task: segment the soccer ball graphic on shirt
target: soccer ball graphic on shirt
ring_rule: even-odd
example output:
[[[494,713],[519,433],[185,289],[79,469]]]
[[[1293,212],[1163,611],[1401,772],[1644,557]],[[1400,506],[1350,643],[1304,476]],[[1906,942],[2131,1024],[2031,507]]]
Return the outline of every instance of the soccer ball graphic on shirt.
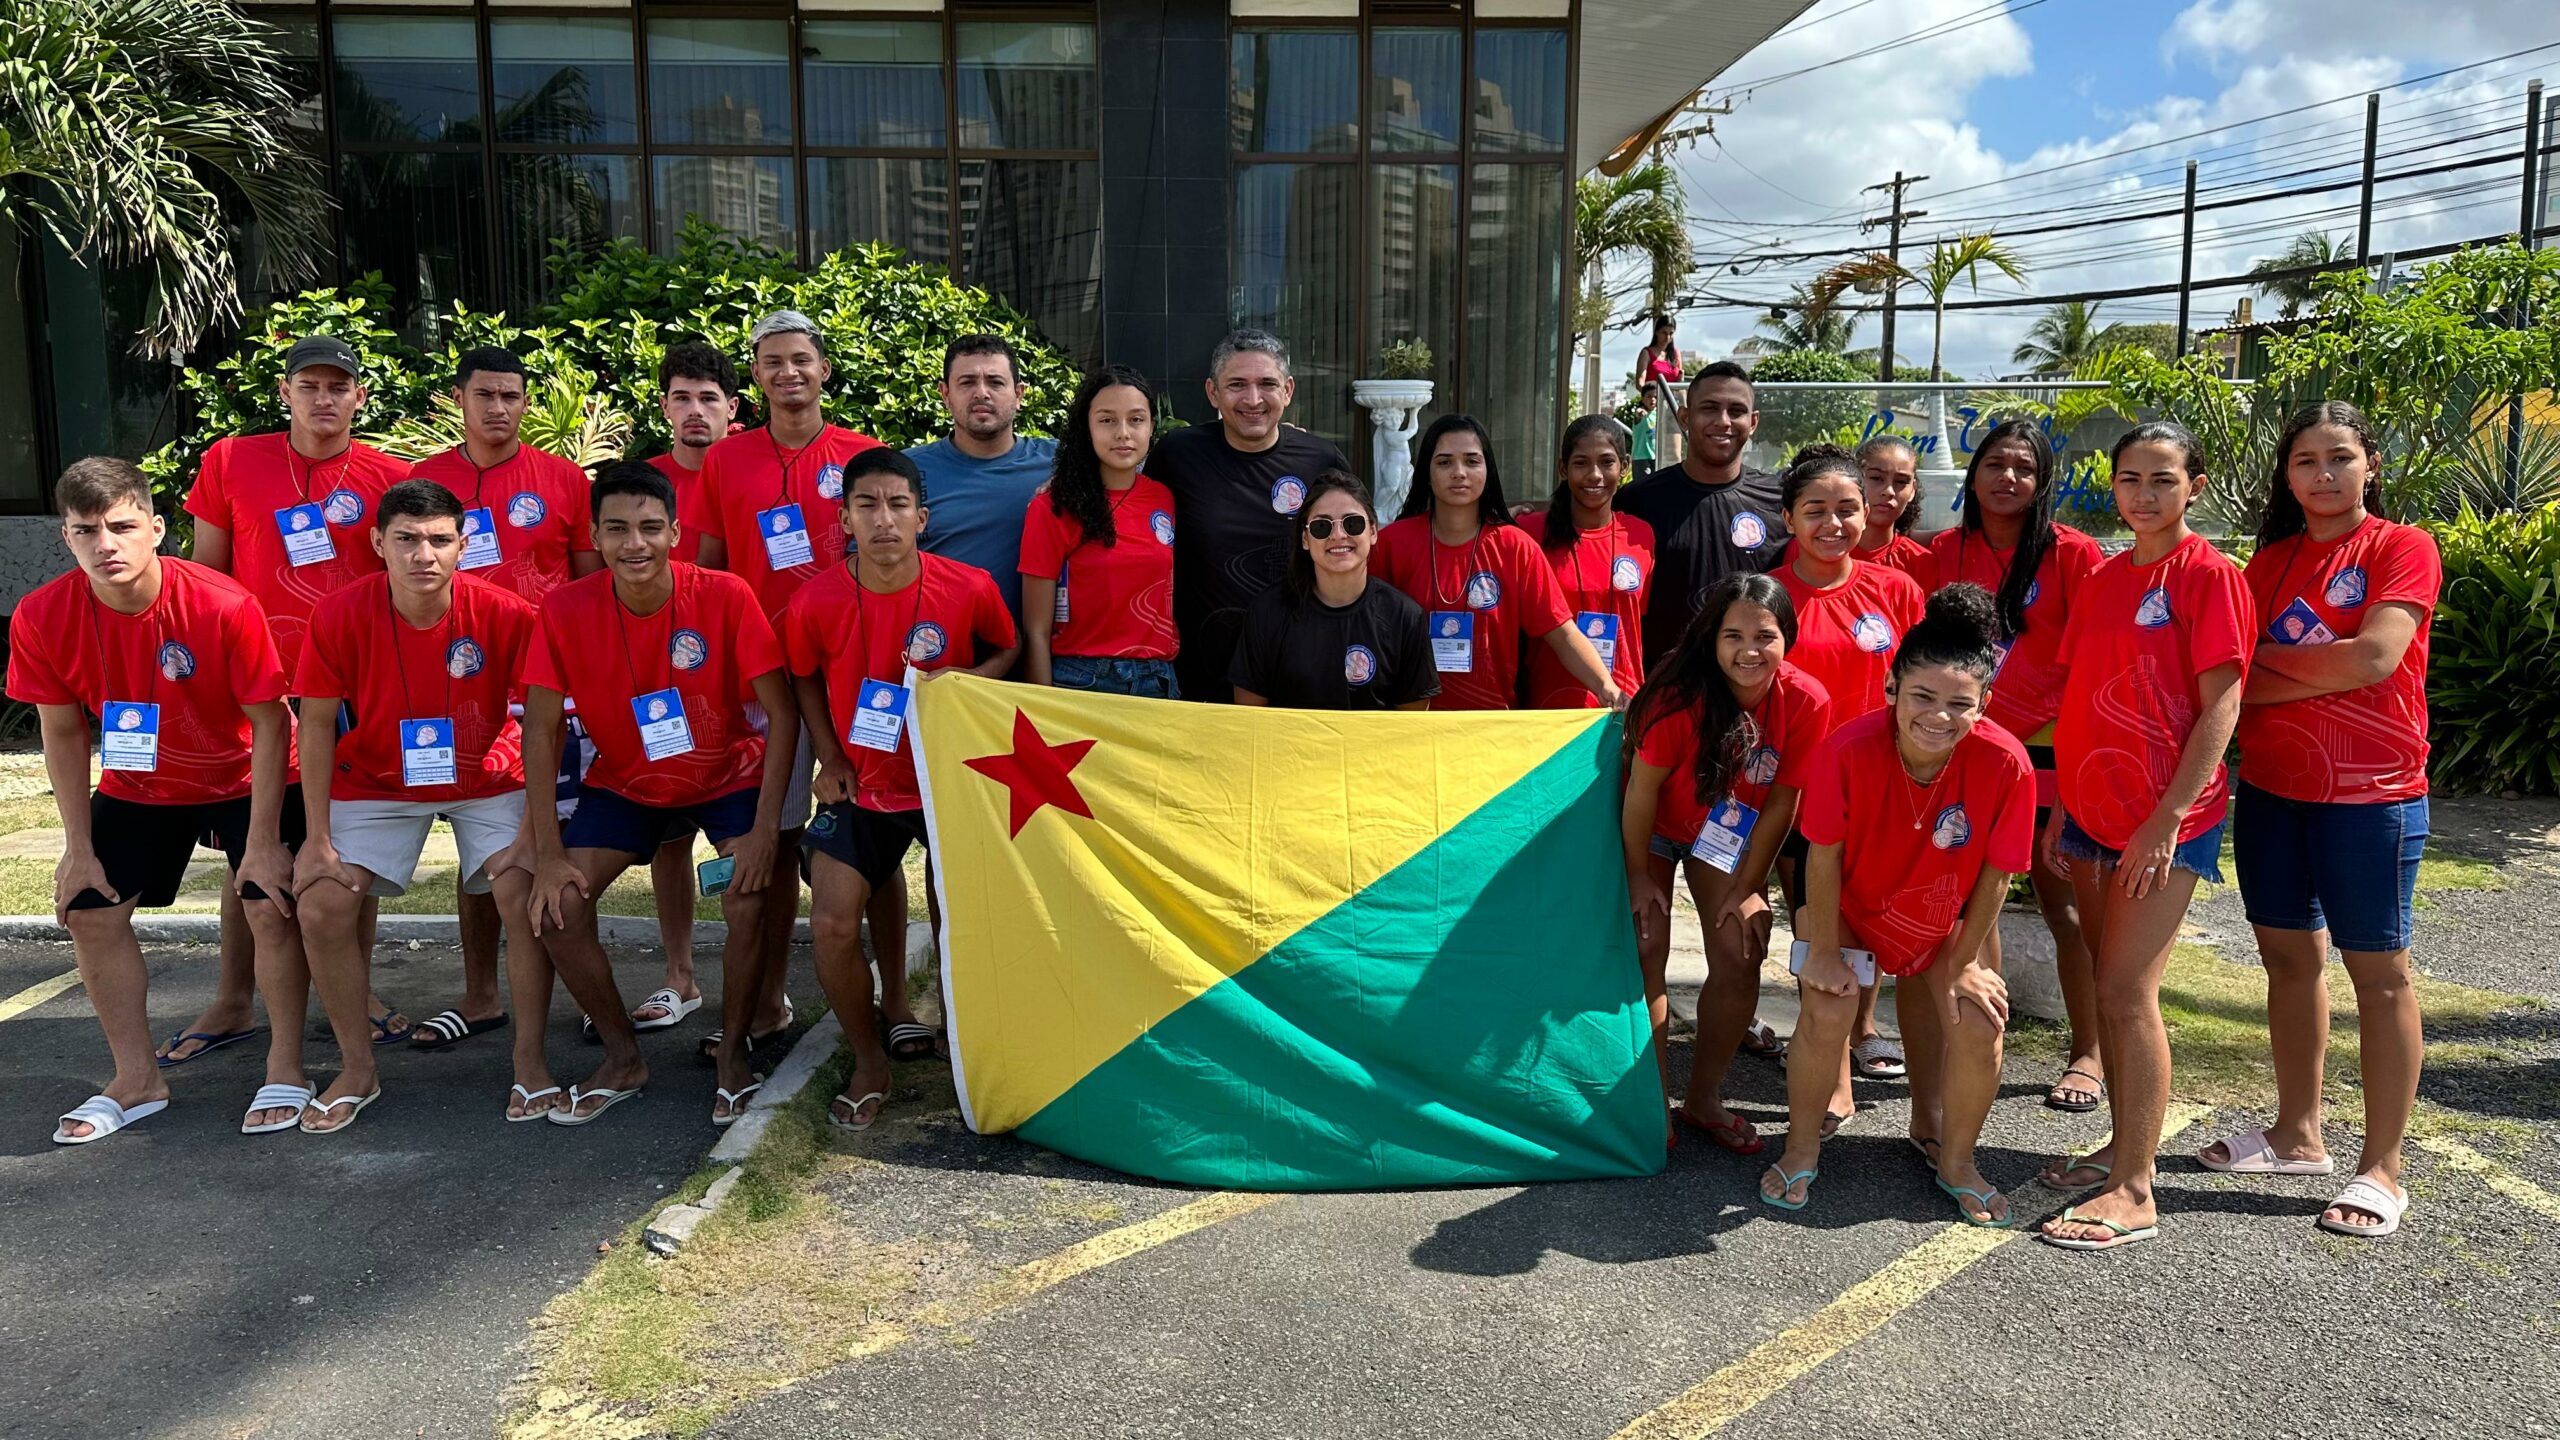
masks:
[[[2349,566],[2339,571],[2327,584],[2324,595],[2330,606],[2341,609],[2354,608],[2364,603],[2368,587],[2366,572],[2360,567]]]
[[[929,622],[917,624],[911,631],[904,652],[910,664],[923,664],[941,656],[948,647],[948,636],[939,625]]]
[[[1752,784],[1767,785],[1776,782],[1782,760],[1776,749],[1763,745],[1752,750],[1744,761],[1743,768],[1744,777]]]
[[[1295,515],[1303,505],[1306,492],[1305,484],[1298,476],[1284,475],[1275,481],[1271,490],[1271,502],[1273,510],[1277,513]]]
[[[2168,595],[2165,589],[2155,587],[2144,595],[2137,609],[2135,621],[2139,627],[2155,629],[2165,625],[2171,620],[2171,609]]]
[[[1159,543],[1170,546],[1174,543],[1175,532],[1172,517],[1164,511],[1154,511],[1150,517],[1150,528]]]
[[[1502,587],[1497,577],[1490,572],[1479,571],[1469,577],[1465,591],[1466,602],[1471,609],[1488,610],[1499,604],[1502,594]]]
[[[448,650],[446,668],[449,678],[464,679],[477,674],[485,667],[486,655],[473,639],[466,637],[454,641]]]
[[[1612,583],[1614,588],[1624,593],[1633,593],[1641,587],[1643,578],[1641,566],[1632,556],[1620,555],[1612,563]]]
[[[186,645],[171,640],[162,647],[158,657],[161,674],[171,681],[183,681],[192,676],[196,668],[196,659]]]
[[[329,523],[335,525],[352,525],[363,519],[365,506],[362,497],[350,489],[341,488],[331,491],[324,504],[324,514]]]
[[[139,708],[125,707],[119,710],[116,721],[116,729],[129,732],[139,729],[143,722],[143,716]]]
[[[1766,543],[1768,536],[1767,525],[1756,512],[1742,511],[1734,516],[1729,527],[1729,539],[1732,546],[1738,549],[1758,549]]]
[[[675,631],[670,640],[669,656],[671,665],[680,670],[691,671],[699,668],[707,661],[708,650],[707,641],[697,632],[688,628]]]

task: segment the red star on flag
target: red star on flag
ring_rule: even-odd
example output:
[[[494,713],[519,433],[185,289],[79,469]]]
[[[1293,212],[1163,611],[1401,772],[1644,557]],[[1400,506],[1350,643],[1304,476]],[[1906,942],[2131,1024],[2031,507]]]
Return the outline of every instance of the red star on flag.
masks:
[[[965,760],[966,766],[1009,788],[1011,836],[1017,837],[1028,820],[1044,806],[1054,806],[1065,812],[1092,819],[1092,812],[1069,775],[1096,742],[1092,738],[1051,745],[1022,711],[1017,708],[1013,726],[1013,753]]]

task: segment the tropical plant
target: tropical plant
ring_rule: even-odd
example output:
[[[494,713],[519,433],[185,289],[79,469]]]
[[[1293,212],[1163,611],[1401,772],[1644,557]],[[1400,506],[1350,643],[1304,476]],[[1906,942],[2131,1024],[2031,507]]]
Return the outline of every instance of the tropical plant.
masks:
[[[1836,305],[1835,299],[1817,296],[1806,284],[1794,285],[1785,304],[1774,306],[1754,324],[1759,333],[1734,347],[1737,354],[1772,354],[1798,350],[1848,355],[1860,312]]]
[[[2463,505],[2450,519],[2430,524],[2442,557],[2444,578],[2430,639],[2428,700],[2434,743],[2430,768],[2435,783],[2450,789],[2560,792],[2560,506],[2548,505],[2532,512],[2482,515]]]
[[[2069,300],[2046,308],[2031,325],[2024,340],[2012,350],[2012,362],[2027,365],[2038,375],[2067,375],[2094,357],[2108,344],[2108,331],[2098,325],[2099,304]]]
[[[185,354],[212,328],[236,320],[241,312],[231,208],[240,205],[261,228],[263,277],[277,284],[297,284],[315,273],[327,243],[327,202],[319,167],[295,131],[298,108],[273,31],[222,0],[9,0],[0,15],[9,39],[0,63],[0,224],[27,236],[46,232],[83,265],[141,267],[150,276],[150,301],[134,348],[153,359]]]
[[[612,407],[607,396],[568,377],[555,374],[531,387],[519,437],[524,444],[555,454],[589,469],[622,457],[635,427],[632,417]],[[389,425],[363,438],[388,454],[413,461],[454,448],[463,443],[465,426],[458,406],[449,392],[437,392],[425,413],[400,416]]]
[[[1837,391],[1791,391],[1781,388],[1784,382],[1856,382],[1873,379],[1869,369],[1837,353],[1816,349],[1790,349],[1764,353],[1750,367],[1760,413],[1757,438],[1786,452],[1816,440],[1826,440],[1843,427],[1855,426],[1874,410],[1875,392]]]
[[[1963,233],[1936,243],[1923,267],[1915,271],[1881,252],[1845,261],[1816,277],[1809,292],[1829,305],[1850,289],[1878,291],[1909,286],[1919,288],[1930,300],[1933,317],[1933,339],[1929,378],[1934,382],[1943,376],[1944,305],[1960,280],[1977,293],[1986,266],[2015,283],[2024,284],[2028,264],[1992,233]]]
[[[1380,348],[1378,360],[1378,374],[1380,378],[1399,380],[1424,379],[1430,376],[1435,358],[1427,342],[1417,336],[1389,342]]]
[[[1676,172],[1660,162],[1651,162],[1617,177],[1587,176],[1577,182],[1573,253],[1587,271],[1586,293],[1617,302],[1642,294],[1645,314],[1667,311],[1678,287],[1694,267],[1693,249],[1688,232],[1682,188]],[[1640,279],[1613,285],[1606,282],[1606,271],[1618,262],[1634,262]]]
[[[2453,455],[2448,494],[2454,502],[2484,514],[2507,510],[2531,511],[2560,502],[2560,424],[2527,424],[2513,443],[2515,489],[2510,494],[2510,436],[2504,416],[2474,431],[2468,444]]]
[[[2262,296],[2280,301],[2280,316],[2288,320],[2296,318],[2304,307],[2314,302],[2325,275],[2314,273],[2287,273],[2331,268],[2352,261],[2355,251],[2352,235],[2343,240],[2334,240],[2323,230],[2307,230],[2296,235],[2282,254],[2257,261],[2248,274],[2267,277],[2256,287]]]

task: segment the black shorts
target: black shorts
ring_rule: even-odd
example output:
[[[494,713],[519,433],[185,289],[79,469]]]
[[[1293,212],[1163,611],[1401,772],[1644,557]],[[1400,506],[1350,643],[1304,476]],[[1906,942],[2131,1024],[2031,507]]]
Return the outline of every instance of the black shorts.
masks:
[[[199,840],[221,850],[233,872],[240,866],[248,840],[251,800],[246,796],[215,802],[169,805],[144,803],[93,792],[90,808],[93,849],[113,889],[128,902],[138,897],[141,908],[162,908],[174,903]],[[287,787],[279,827],[287,851],[299,850],[307,827],[300,785]],[[70,901],[69,909],[111,908],[117,904],[92,889],[84,889]],[[244,888],[245,899],[267,898],[253,885]]]
[[[929,846],[922,810],[877,812],[846,802],[833,802],[820,806],[803,836],[804,876],[811,858],[820,852],[855,870],[875,892],[900,868],[911,846]]]

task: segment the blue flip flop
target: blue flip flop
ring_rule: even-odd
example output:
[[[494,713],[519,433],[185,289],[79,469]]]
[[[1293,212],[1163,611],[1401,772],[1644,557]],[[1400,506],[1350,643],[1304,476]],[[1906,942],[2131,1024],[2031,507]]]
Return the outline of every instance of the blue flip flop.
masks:
[[[1790,1173],[1773,1164],[1769,1169],[1777,1171],[1783,1178],[1779,1193],[1773,1197],[1764,1189],[1759,1191],[1762,1203],[1787,1211],[1801,1211],[1809,1202],[1810,1196],[1809,1183],[1805,1200],[1788,1201],[1784,1194],[1799,1182],[1809,1182],[1819,1176],[1819,1167],[1799,1172]]]
[[[158,1068],[165,1069],[191,1062],[228,1045],[251,1038],[261,1032],[257,1027],[251,1027],[240,1031],[218,1034],[203,1032],[183,1032],[169,1039],[166,1048],[174,1049],[190,1041],[204,1042],[202,1048],[186,1056],[174,1058],[165,1055],[157,1057]]]
[[[1996,1219],[1990,1217],[1989,1202],[1999,1197],[1999,1191],[1991,1188],[1976,1190],[1952,1184],[1941,1176],[1934,1177],[1939,1188],[1951,1197],[1956,1198],[1960,1218],[1967,1224],[1979,1228],[2002,1229],[2012,1228],[2017,1222],[2014,1206],[2010,1215]],[[1969,1199],[1979,1205],[1984,1213],[1978,1218],[1963,1202]]]

